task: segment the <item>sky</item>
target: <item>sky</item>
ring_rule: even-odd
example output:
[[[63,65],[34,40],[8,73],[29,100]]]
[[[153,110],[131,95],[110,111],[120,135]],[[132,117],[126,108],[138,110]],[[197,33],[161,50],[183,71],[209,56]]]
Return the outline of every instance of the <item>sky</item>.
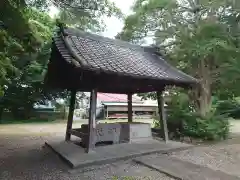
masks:
[[[107,18],[106,17],[105,22],[107,26],[106,30],[102,34],[102,35],[107,37],[114,38],[117,33],[121,31],[124,25],[124,22],[114,17],[110,17],[112,18]],[[114,2],[115,2],[116,6],[121,9],[122,12],[126,15],[130,15],[132,13],[131,8],[133,5],[135,1],[136,0],[110,0]],[[153,43],[153,41],[152,37],[148,37],[144,38],[144,42],[140,45],[149,45]]]
[[[104,18],[104,20],[106,25],[106,29],[105,32],[102,33],[102,35],[107,37],[114,38],[115,34],[116,36],[118,32],[120,32],[123,27],[123,24],[124,22],[120,20],[115,17],[108,17]],[[117,7],[121,9],[121,10],[125,15],[129,15],[131,12],[131,6],[133,5],[134,1],[135,0],[110,0],[115,3]],[[52,7],[51,7],[49,12],[51,16],[53,16],[59,11],[56,8]]]
[[[123,21],[120,20],[114,17],[110,17],[112,18],[106,18],[105,20],[106,26],[107,24],[106,31],[101,34],[104,36],[113,38],[118,32],[120,32],[123,27]],[[129,15],[131,12],[131,6],[133,5],[134,1],[135,0],[113,0],[111,1],[115,2],[116,6],[121,9],[121,10],[125,15]]]

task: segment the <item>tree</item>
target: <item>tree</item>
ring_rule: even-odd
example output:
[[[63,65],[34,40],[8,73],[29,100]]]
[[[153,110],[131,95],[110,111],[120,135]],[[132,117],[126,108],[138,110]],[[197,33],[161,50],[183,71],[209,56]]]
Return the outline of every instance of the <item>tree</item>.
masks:
[[[105,22],[104,24],[103,17],[106,16],[112,16],[112,15],[116,16],[120,18],[123,16],[120,10],[116,7],[114,3],[112,3],[108,0],[75,0],[71,1],[63,0],[53,0],[53,4],[61,10],[60,13],[60,18],[63,23],[69,24],[77,28],[80,28],[86,31],[99,32],[103,31],[105,27]]]
[[[65,23],[76,26],[85,30],[98,31],[103,28],[101,18],[105,15],[111,16],[112,15],[121,15],[120,10],[112,3],[107,0],[94,0],[88,1],[76,0],[72,1],[66,0],[3,0],[0,4],[1,17],[0,18],[0,56],[1,60],[0,65],[0,95],[3,94],[3,86],[6,81],[9,81],[6,76],[8,73],[14,73],[17,69],[12,62],[16,61],[16,59],[24,53],[34,53],[37,48],[41,45],[41,37],[39,40],[39,34],[35,33],[38,29],[34,29],[37,22],[30,18],[29,14],[33,8],[38,11],[47,12],[49,6],[54,5],[61,9],[61,18]],[[41,28],[39,23],[37,28]]]
[[[16,67],[16,71],[7,73],[6,78],[9,80],[4,83],[5,90],[3,91],[5,92],[1,102],[1,112],[4,108],[9,110],[13,113],[15,117],[22,118],[28,116],[33,107],[33,104],[37,102],[51,97],[53,94],[44,92],[43,79],[47,65],[50,53],[51,41],[52,34],[55,24],[54,20],[50,18],[47,14],[40,12],[34,9],[28,9],[25,13],[26,18],[29,20],[28,24],[38,43],[37,46],[31,45],[36,48],[34,51],[28,50],[22,51],[16,55],[15,59],[11,61],[12,66]],[[20,110],[22,112],[21,117],[19,114]],[[9,55],[14,55],[10,53]]]
[[[238,22],[239,16],[238,10],[239,4],[235,1],[227,1],[222,0],[216,1],[200,0],[137,0],[133,8],[134,14],[130,15],[125,21],[125,25],[121,33],[118,34],[117,38],[139,43],[146,37],[153,37],[155,45],[162,47],[163,52],[173,64],[200,80],[200,85],[188,95],[195,101],[195,106],[199,113],[204,117],[211,109],[212,95],[232,97],[238,95],[239,89],[236,84],[240,79],[236,76],[240,65],[238,61],[239,53],[238,47],[239,41],[237,36],[240,31]]]
[[[3,92],[0,101],[0,118],[4,109],[8,109],[17,118],[28,118],[30,113],[33,108],[34,103],[42,103],[46,100],[56,99],[58,97],[67,97],[67,92],[50,91],[45,88],[43,82],[51,49],[51,40],[55,26],[55,19],[50,18],[47,14],[48,6],[53,4],[60,8],[61,12],[60,16],[61,20],[71,26],[73,26],[90,31],[100,31],[102,28],[100,21],[103,16],[107,14],[109,16],[113,14],[117,15],[121,14],[114,4],[101,0],[84,1],[80,0],[72,1],[67,1],[29,0],[21,0],[17,1],[5,0],[0,3],[0,11],[4,14],[0,18],[0,59],[1,57],[0,66],[0,92]],[[92,5],[96,5],[93,9]]]
[[[11,63],[16,62],[19,55],[27,51],[29,52],[33,52],[36,44],[39,44],[32,34],[28,23],[25,17],[27,14],[26,10],[19,7],[23,7],[23,5],[19,0],[19,2],[4,0],[6,1],[1,2],[0,5],[1,16],[0,19],[0,56],[1,60],[0,65],[1,72],[0,73],[0,92],[3,87],[4,83],[8,81],[7,74],[16,72],[17,68]]]

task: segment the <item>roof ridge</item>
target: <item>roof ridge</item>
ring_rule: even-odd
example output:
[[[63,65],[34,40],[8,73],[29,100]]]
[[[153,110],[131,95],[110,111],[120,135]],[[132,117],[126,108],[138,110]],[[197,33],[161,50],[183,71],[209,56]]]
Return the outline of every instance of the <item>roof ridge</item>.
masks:
[[[142,46],[137,44],[133,44],[129,42],[117,39],[115,39],[88,32],[78,29],[67,27],[65,27],[61,30],[63,30],[63,34],[67,36],[73,36],[85,38],[90,39],[96,41],[103,42],[105,43],[119,46],[132,49],[141,51],[145,52],[149,52],[159,55],[157,56],[161,56],[163,55],[158,52],[159,47],[146,46]]]

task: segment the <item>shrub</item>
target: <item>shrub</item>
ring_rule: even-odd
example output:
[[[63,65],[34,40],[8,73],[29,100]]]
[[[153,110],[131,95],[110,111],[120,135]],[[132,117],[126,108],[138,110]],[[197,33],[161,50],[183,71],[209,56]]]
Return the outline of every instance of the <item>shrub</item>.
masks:
[[[240,119],[240,107],[237,108],[232,110],[228,112],[228,116],[233,118],[236,119]]]
[[[235,100],[224,100],[222,101],[218,101],[216,104],[216,112],[221,114],[226,112],[230,110],[238,108],[239,106],[238,102]]]
[[[218,140],[225,139],[228,137],[229,133],[229,123],[226,117],[222,115],[220,115],[212,114],[203,119],[196,114],[190,112],[185,114],[179,111],[181,113],[177,116],[176,112],[168,117],[167,122],[169,134],[170,134],[172,138],[178,139],[182,136],[188,136],[193,138],[197,138],[205,140]],[[159,124],[159,119],[154,121],[158,121],[155,125],[159,128]]]
[[[216,113],[216,109],[210,113],[203,119],[198,114],[194,113],[194,111],[190,104],[189,104],[187,99],[181,98],[177,99],[177,96],[172,99],[172,102],[168,106],[167,118],[167,122],[169,133],[170,138],[178,139],[182,136],[187,136],[195,138],[199,138],[205,140],[215,140],[226,139],[229,134],[229,123],[226,114],[222,113]],[[161,128],[159,122],[159,117],[156,116],[154,122],[155,128]],[[222,105],[222,109],[224,109],[223,107]]]
[[[233,117],[231,118],[239,119],[240,117],[240,104],[235,100],[226,100],[222,101],[219,101],[216,105],[216,113],[219,114],[224,114],[229,116],[227,117]]]
[[[228,137],[229,133],[229,123],[226,117],[222,115],[219,115],[213,114],[212,113],[203,119],[199,117],[197,117],[194,119],[185,119],[184,121],[183,134],[194,138],[199,138],[205,140],[218,140],[225,139]]]

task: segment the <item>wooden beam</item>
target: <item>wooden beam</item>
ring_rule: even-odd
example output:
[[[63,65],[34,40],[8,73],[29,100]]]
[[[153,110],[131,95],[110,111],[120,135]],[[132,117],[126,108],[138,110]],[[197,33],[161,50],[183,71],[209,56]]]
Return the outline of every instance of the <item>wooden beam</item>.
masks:
[[[158,109],[159,112],[161,131],[162,136],[163,134],[163,140],[164,138],[165,142],[167,142],[169,138],[168,137],[168,130],[167,125],[166,114],[164,106],[165,102],[164,103],[163,91],[159,92],[157,92]]]
[[[70,103],[68,117],[67,126],[65,138],[66,141],[69,141],[71,137],[71,133],[73,120],[74,111],[75,107],[76,95],[76,90],[72,90],[71,93]]]
[[[128,122],[132,122],[133,121],[133,117],[132,104],[132,93],[129,93],[128,96]]]
[[[88,139],[86,151],[87,153],[92,152],[95,147],[95,143],[94,139],[96,128],[96,110],[97,96],[97,92],[95,89],[91,91],[90,104],[89,116],[88,127]]]
[[[82,132],[75,129],[72,129],[71,131],[71,135],[72,135],[76,136],[80,138],[85,138],[83,137],[87,136],[87,133]]]

